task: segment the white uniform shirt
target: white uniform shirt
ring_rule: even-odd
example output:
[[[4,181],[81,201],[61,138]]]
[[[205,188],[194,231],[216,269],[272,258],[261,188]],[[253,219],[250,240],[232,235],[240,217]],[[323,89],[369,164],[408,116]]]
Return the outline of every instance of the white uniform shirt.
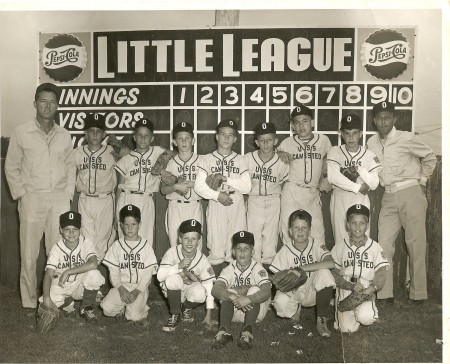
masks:
[[[312,139],[306,142],[299,139],[298,135],[284,139],[280,144],[278,150],[287,152],[292,155],[294,160],[290,164],[289,175],[287,180],[302,186],[313,188],[317,188],[322,174],[323,164],[325,157],[332,146],[327,136],[314,133]]]
[[[244,156],[248,165],[252,186],[249,195],[256,195],[263,196],[277,194],[281,194],[281,185],[287,178],[290,166],[282,162],[276,153],[274,155],[269,161],[263,162],[259,156],[258,151],[248,153]]]
[[[227,289],[232,289],[233,287],[244,286],[256,286],[260,287],[263,283],[270,283],[267,272],[261,264],[252,259],[250,264],[248,268],[244,271],[242,271],[238,268],[236,260],[232,261],[228,266],[224,268],[217,279],[217,280],[225,283]]]
[[[97,255],[93,242],[91,240],[80,235],[78,245],[72,250],[67,247],[63,241],[63,239],[59,240],[51,249],[47,261],[46,270],[50,268],[55,270],[55,275],[59,277],[64,271],[81,265],[86,263],[90,257]],[[71,274],[68,278],[68,282],[74,282],[81,274]]]
[[[186,162],[181,159],[179,155],[177,155],[169,161],[167,165],[166,170],[174,175],[180,179],[183,179],[187,181],[195,181],[197,177],[199,165],[200,165],[202,156],[193,153],[190,159]],[[182,196],[176,192],[171,193],[166,195],[166,199],[171,200],[176,200],[197,201],[202,198],[195,192],[193,188],[190,188],[186,194]]]

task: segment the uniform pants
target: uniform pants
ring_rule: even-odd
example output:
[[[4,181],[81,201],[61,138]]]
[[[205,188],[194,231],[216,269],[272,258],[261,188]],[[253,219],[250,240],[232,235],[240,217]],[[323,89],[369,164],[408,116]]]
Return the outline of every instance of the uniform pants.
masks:
[[[176,200],[169,200],[168,206],[165,217],[165,225],[167,234],[169,238],[170,246],[172,247],[178,245],[178,230],[181,223],[186,220],[190,219],[194,219],[198,221],[203,225],[204,224],[203,217],[203,210],[200,201],[190,201],[187,203],[181,202],[181,203]],[[201,252],[202,248],[202,244],[198,244],[198,248]]]
[[[419,185],[415,185],[393,193],[384,193],[382,200],[378,224],[379,235],[378,236],[379,243],[384,251],[391,267],[393,267],[393,258],[395,251],[395,242],[400,229],[403,227],[405,231],[405,238],[406,246],[409,258],[409,269],[411,281],[410,287],[409,298],[415,300],[420,300],[427,299],[426,252],[427,247],[425,222],[426,218],[427,201]],[[387,270],[387,278],[384,287],[377,294],[377,298],[382,299],[393,297],[393,269]]]
[[[320,197],[320,192],[315,188],[302,187],[287,181],[283,187],[281,198],[280,229],[282,236],[282,240],[284,244],[290,243],[291,239],[289,232],[289,218],[293,211],[300,209],[306,210],[312,217],[311,236],[315,239],[325,242],[325,236],[322,211],[322,205]]]
[[[181,291],[181,303],[187,301],[195,303],[202,303],[206,301],[207,295],[205,288],[200,282],[194,282],[189,285],[184,284],[183,280],[179,274],[170,275],[161,285],[163,293],[167,298],[167,290],[176,291]]]
[[[146,318],[148,314],[149,307],[147,303],[149,292],[147,288],[139,294],[134,302],[128,304],[122,301],[120,295],[118,288],[112,288],[104,298],[100,304],[103,310],[105,316],[113,317],[125,313],[125,319],[132,321],[139,321]],[[137,284],[124,284],[124,287],[131,292],[137,287]]]
[[[37,276],[36,269],[40,248],[40,242],[44,233],[45,235],[45,241],[46,255],[48,255],[54,244],[58,242],[61,237],[59,229],[59,216],[64,213],[70,210],[70,199],[66,191],[59,192],[28,192],[19,200],[18,207],[20,222],[20,249],[21,259],[20,286],[22,306],[26,308],[37,308]]]

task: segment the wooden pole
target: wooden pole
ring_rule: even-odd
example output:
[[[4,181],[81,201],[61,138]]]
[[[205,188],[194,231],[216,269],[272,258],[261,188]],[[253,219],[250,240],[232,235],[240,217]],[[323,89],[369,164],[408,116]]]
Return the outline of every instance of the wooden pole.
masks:
[[[215,13],[215,26],[238,26],[239,24],[239,10],[216,10]]]

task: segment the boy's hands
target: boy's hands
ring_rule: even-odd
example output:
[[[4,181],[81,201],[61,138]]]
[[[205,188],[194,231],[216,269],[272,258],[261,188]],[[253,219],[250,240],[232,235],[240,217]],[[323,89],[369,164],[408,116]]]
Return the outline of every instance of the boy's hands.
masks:
[[[220,192],[218,197],[218,201],[223,205],[225,206],[229,206],[233,204],[233,201],[231,197],[227,194],[223,192]]]
[[[58,284],[60,287],[64,287],[64,285],[67,281],[70,274],[66,273],[69,271],[67,270],[63,272],[59,278],[59,280]]]
[[[282,151],[276,151],[277,154],[281,161],[285,164],[290,164],[293,160],[293,156],[290,154],[286,152]]]
[[[250,304],[252,303],[250,299],[246,296],[239,296],[239,295],[231,301],[233,302],[233,303],[236,308],[240,309],[245,312],[250,310],[254,307]]]
[[[192,259],[190,258],[185,258],[178,263],[178,268],[180,269],[184,269],[188,267],[191,263]]]

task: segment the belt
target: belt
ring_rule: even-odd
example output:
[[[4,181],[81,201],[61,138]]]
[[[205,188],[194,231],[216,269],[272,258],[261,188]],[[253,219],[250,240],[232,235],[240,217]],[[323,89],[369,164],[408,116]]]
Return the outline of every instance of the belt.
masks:
[[[143,195],[152,196],[153,194],[154,193],[140,191],[136,191],[122,190],[123,192],[132,194]]]
[[[182,203],[186,204],[199,202],[198,200],[186,201],[181,200],[177,200],[176,199],[177,203]]]
[[[230,191],[226,190],[222,190],[218,192],[220,192],[227,193],[225,194],[231,195],[235,193],[237,191],[232,190]]]
[[[291,181],[287,181],[287,183],[291,183],[299,187],[312,189],[316,189],[318,187],[312,186],[304,185]]]
[[[81,192],[80,194],[81,196],[90,197],[98,198],[102,199],[100,198],[105,198],[110,195],[112,195],[112,192],[104,194],[92,194]]]
[[[388,193],[394,193],[409,187],[411,187],[419,184],[420,183],[416,180],[408,180],[406,181],[405,181],[393,183],[387,186],[385,186],[385,192]]]

